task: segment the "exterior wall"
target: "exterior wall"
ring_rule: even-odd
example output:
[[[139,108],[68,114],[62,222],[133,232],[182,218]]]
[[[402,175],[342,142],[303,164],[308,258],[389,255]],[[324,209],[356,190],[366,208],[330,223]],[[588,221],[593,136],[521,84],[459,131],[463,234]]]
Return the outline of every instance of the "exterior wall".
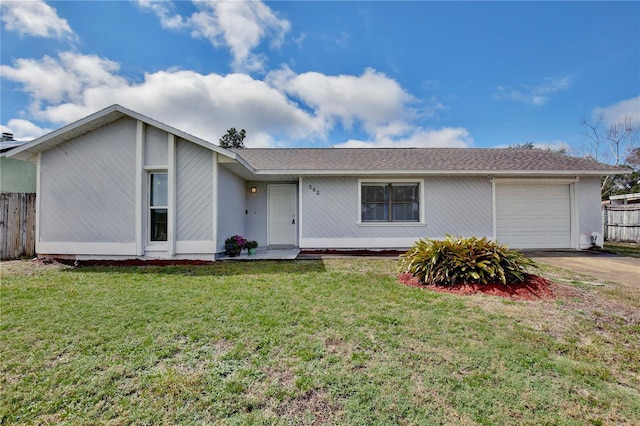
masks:
[[[218,172],[217,155],[208,149],[131,118],[123,118],[39,154],[37,179],[39,204],[37,226],[39,233],[36,250],[40,255],[70,255],[80,259],[164,258],[213,259],[217,248],[217,178]],[[148,242],[148,195],[149,173],[166,170],[168,174],[168,242]],[[231,212],[222,223],[229,224],[234,233],[243,233],[245,219],[237,210],[244,212],[245,194],[244,181],[228,171],[223,171],[222,213]]]
[[[145,139],[144,143],[145,157],[145,166],[168,166],[168,133],[162,130],[151,126],[146,126],[145,131]]]
[[[237,234],[245,235],[246,197],[247,190],[245,181],[224,167],[219,165],[218,170],[218,186],[217,190],[218,198],[218,215],[217,224],[218,228],[217,237],[217,252],[223,252],[225,239]]]
[[[420,238],[443,238],[447,233],[466,236],[477,235],[491,236],[493,232],[492,209],[492,187],[490,181],[483,177],[414,177],[418,179],[424,179],[423,198],[425,213],[424,223],[398,224],[358,224],[360,209],[358,202],[359,178],[345,177],[304,177],[300,183],[301,212],[300,237],[300,248],[383,248],[387,249],[408,247]]]
[[[247,182],[245,189],[247,195],[246,202],[247,215],[245,224],[246,236],[249,240],[253,240],[257,241],[260,247],[267,247],[267,241],[267,184],[263,182]],[[251,187],[256,187],[257,193],[251,193],[250,191]]]
[[[591,235],[594,233],[598,234],[596,244],[602,248],[604,242],[603,239],[600,184],[600,177],[582,177],[576,185],[576,199],[578,221],[579,243],[579,249],[585,249],[591,247]]]
[[[0,193],[36,193],[36,164],[29,163],[11,158],[0,157]]]
[[[176,146],[176,253],[183,253],[214,252],[215,248],[213,241],[214,222],[213,201],[213,187],[214,183],[213,172],[213,164],[214,152],[184,140],[178,139]]]
[[[39,234],[37,238],[37,252],[47,254],[82,253],[88,246],[79,243],[102,243],[103,251],[115,254],[135,254],[135,196],[136,120],[124,118],[48,150],[40,153],[39,200]],[[104,243],[111,244],[106,249]]]

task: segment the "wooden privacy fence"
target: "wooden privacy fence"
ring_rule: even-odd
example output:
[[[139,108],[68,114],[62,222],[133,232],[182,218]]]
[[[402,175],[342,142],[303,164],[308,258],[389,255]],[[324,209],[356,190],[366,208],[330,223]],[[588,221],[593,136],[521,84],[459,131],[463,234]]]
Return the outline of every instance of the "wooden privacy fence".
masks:
[[[22,257],[31,257],[35,256],[35,223],[36,193],[2,193],[0,196],[0,260],[16,259]]]
[[[602,210],[603,216],[604,240],[625,241],[640,242],[640,204],[627,204],[625,205],[604,205]]]

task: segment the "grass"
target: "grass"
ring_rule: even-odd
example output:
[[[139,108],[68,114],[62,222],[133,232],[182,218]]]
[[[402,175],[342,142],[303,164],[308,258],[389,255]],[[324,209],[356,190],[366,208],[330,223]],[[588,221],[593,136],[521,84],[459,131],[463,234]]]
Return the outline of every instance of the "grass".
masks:
[[[0,296],[0,423],[7,424],[364,424],[637,424],[640,420],[640,320],[638,311],[562,270],[543,267],[542,275],[576,281],[559,287],[560,299],[540,302],[511,301],[489,296],[457,296],[399,285],[394,277],[395,260],[354,258],[287,262],[218,263],[213,266],[77,268],[35,264],[27,261],[3,263]]]
[[[624,256],[632,257],[636,258],[640,258],[640,244],[636,243],[626,242],[621,242],[607,241],[604,245],[605,251]]]

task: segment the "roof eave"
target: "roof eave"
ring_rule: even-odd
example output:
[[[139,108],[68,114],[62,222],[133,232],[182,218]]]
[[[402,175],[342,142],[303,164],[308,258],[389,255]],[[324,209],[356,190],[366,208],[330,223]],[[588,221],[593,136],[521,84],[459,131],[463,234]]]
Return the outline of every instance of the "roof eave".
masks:
[[[284,175],[307,176],[353,176],[376,175],[463,175],[521,176],[585,176],[598,176],[626,174],[630,172],[626,170],[613,170],[609,171],[591,170],[300,170],[268,170],[265,169],[253,171],[257,175]]]

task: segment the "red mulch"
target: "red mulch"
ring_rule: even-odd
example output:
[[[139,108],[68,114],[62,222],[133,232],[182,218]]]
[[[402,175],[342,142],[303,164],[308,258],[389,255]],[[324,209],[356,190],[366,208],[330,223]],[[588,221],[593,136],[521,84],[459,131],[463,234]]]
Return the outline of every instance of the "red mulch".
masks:
[[[506,285],[500,284],[490,284],[482,285],[473,283],[469,284],[461,284],[453,286],[447,286],[425,285],[419,282],[417,278],[408,273],[403,273],[398,276],[398,280],[405,285],[423,288],[438,292],[463,295],[467,295],[480,293],[518,300],[527,300],[532,301],[546,299],[554,299],[555,295],[551,288],[552,282],[537,275],[527,274],[525,280],[521,283],[515,283]]]
[[[197,266],[214,264],[214,261],[202,260],[170,259],[129,259],[107,260],[80,260],[60,258],[55,258],[54,260],[48,259],[38,260],[43,263],[52,262],[56,262],[71,266],[98,266],[102,267],[115,266],[163,266],[199,265]]]

